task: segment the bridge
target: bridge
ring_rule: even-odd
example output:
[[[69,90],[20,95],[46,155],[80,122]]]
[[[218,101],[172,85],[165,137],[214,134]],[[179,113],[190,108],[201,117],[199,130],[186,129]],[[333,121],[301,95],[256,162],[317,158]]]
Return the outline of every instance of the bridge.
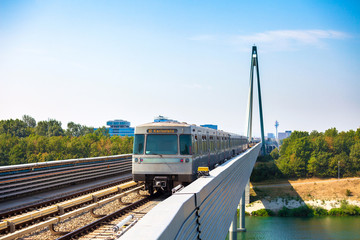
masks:
[[[262,141],[209,172],[209,176],[203,176],[158,204],[136,224],[121,236],[121,239],[224,239],[229,232],[230,239],[236,239],[237,231],[245,231],[245,188],[248,183],[252,170],[260,151],[265,155],[264,135],[258,60],[256,46],[252,48],[251,64],[247,135],[248,139],[252,140],[253,84],[254,69],[256,66],[260,117],[260,121]],[[64,182],[61,176],[53,176],[54,185],[72,180],[78,181],[79,177],[89,179],[95,178],[106,172],[113,174],[119,171],[120,165],[124,172],[129,172],[131,155],[120,155],[111,157],[60,161],[56,164],[62,165],[48,167],[46,163],[24,166],[9,167],[16,169],[20,167],[21,171],[15,171],[16,173],[30,175],[37,168],[39,173],[47,168],[49,170],[62,166],[62,176],[67,176]],[[58,204],[50,209],[40,211],[36,214],[55,214],[59,213],[60,217],[53,218],[32,228],[20,230],[25,233],[47,226],[55,233],[54,224],[73,215],[73,213],[66,214],[64,209],[77,205],[81,206],[86,203],[94,203],[75,211],[80,212],[87,210],[91,210],[92,215],[96,217],[102,217],[94,213],[94,209],[109,200],[97,201],[106,195],[120,194],[110,198],[120,200],[130,186],[137,190],[141,188],[134,183],[116,186],[109,190],[105,190],[80,199],[76,199],[67,204]],[[23,217],[11,219],[1,222],[0,226],[4,231],[9,230],[11,234],[0,239],[13,239],[22,235],[16,231],[16,223],[26,223],[27,219]],[[8,188],[8,196],[3,194],[2,198],[19,194],[19,190],[15,192],[5,186],[7,175],[1,177],[4,178],[4,189]],[[241,210],[239,215],[240,229],[237,228],[237,211],[239,205]],[[46,184],[39,182],[36,190],[46,188]],[[26,187],[21,187],[24,194],[31,190]],[[48,172],[44,172],[43,176],[49,176]],[[117,168],[109,170],[111,165]],[[62,239],[69,239],[66,234]],[[28,215],[32,219],[36,218],[32,215]],[[33,177],[28,177],[33,181]]]
[[[236,157],[226,162],[210,172],[210,176],[202,177],[198,179],[180,191],[174,194],[156,206],[146,215],[132,228],[121,237],[121,239],[206,239],[225,239],[231,223],[233,227],[231,230],[232,239],[236,239],[236,234],[237,208],[240,198],[244,199],[245,187],[249,180],[254,165],[261,148],[263,144],[259,143],[257,145]],[[241,222],[244,223],[244,208],[240,214]]]

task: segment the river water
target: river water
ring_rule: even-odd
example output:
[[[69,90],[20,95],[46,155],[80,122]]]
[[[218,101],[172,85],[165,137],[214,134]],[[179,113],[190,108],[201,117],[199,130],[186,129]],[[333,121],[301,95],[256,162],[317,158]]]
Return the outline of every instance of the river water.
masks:
[[[245,224],[246,222],[246,232],[242,233],[238,233],[238,240],[247,239],[274,240],[301,239],[311,239],[326,240],[330,239],[339,240],[353,240],[360,239],[360,217],[324,217],[302,218],[272,217],[246,217]]]

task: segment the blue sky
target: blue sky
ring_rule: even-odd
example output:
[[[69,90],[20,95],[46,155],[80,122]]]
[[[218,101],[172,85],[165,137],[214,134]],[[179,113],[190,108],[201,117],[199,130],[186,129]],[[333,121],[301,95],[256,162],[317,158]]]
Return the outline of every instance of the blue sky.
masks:
[[[197,124],[212,123],[224,130],[239,133],[245,133],[246,108],[248,95],[251,49],[254,43],[258,48],[265,128],[265,132],[275,132],[274,123],[278,119],[280,131],[290,130],[323,131],[334,126],[341,131],[360,128],[360,3],[356,1],[200,1],[2,1],[0,7],[0,119],[20,118],[25,114],[33,116],[37,121],[53,118],[61,121],[64,128],[69,121],[95,127],[104,126],[107,120],[122,119],[130,121],[133,126],[152,121],[155,116],[164,115],[170,118]],[[254,112],[254,133],[259,136],[258,111],[257,107]]]

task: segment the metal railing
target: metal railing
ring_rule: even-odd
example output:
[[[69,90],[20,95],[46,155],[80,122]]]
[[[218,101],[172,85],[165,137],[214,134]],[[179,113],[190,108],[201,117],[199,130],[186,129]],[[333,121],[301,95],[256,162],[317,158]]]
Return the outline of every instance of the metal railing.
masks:
[[[102,162],[106,161],[110,162],[114,160],[122,159],[127,158],[131,158],[133,154],[123,154],[121,155],[103,156],[99,157],[83,158],[72,159],[62,160],[58,160],[43,162],[32,163],[15,165],[1,166],[0,167],[0,175],[6,175],[21,172],[37,171],[40,170],[54,168],[61,166],[73,166],[78,165],[89,164],[98,162]]]
[[[254,165],[261,148],[261,142],[242,154],[228,161],[210,172],[210,176],[200,178],[179,192],[176,193],[155,207],[145,216],[131,229],[120,238],[123,239],[224,239],[226,236],[243,192],[251,174]]]

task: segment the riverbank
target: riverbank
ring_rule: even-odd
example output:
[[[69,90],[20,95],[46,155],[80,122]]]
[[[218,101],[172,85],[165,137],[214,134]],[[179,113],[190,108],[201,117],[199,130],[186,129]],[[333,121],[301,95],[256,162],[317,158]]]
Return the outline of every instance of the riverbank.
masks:
[[[283,180],[276,182],[264,182],[251,184],[250,195],[250,204],[246,204],[246,212],[250,213],[262,209],[266,209],[277,212],[285,207],[289,209],[293,209],[305,206],[318,207],[328,210],[336,208],[340,208],[345,200],[348,205],[352,205],[360,207],[360,178],[336,179],[303,179],[291,181]]]

